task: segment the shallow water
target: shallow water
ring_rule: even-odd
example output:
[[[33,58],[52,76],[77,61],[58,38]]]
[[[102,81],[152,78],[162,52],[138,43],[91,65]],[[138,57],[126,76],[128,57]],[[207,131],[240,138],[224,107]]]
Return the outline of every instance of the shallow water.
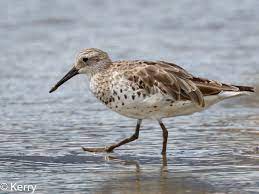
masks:
[[[162,138],[158,123],[145,121],[138,140],[122,147],[111,154],[89,154],[82,151],[80,146],[103,146],[113,143],[131,135],[134,131],[135,121],[118,115],[107,109],[88,92],[86,79],[82,76],[75,77],[56,92],[50,95],[47,90],[69,69],[78,50],[85,47],[96,47],[107,51],[113,59],[142,59],[174,61],[195,74],[223,81],[229,83],[259,86],[259,26],[259,2],[255,0],[243,1],[185,1],[131,1],[120,1],[115,4],[111,1],[57,1],[29,1],[24,2],[14,1],[0,1],[1,20],[0,25],[1,45],[0,70],[0,179],[1,183],[37,184],[36,193],[192,193],[256,193],[259,189],[259,94],[225,101],[203,112],[189,116],[166,119],[165,123],[169,130],[168,157],[163,159],[160,154]]]

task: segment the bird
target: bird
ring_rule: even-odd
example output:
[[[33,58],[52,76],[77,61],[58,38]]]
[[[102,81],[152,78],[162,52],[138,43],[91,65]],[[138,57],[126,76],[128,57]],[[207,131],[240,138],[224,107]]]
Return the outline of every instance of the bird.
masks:
[[[171,62],[159,61],[137,60],[128,60],[112,61],[107,53],[97,48],[87,48],[81,50],[76,57],[72,69],[59,81],[51,89],[49,93],[53,92],[65,82],[76,75],[81,74],[85,74],[88,79],[89,89],[93,95],[111,110],[129,118],[136,119],[137,123],[135,129],[135,133],[131,136],[119,142],[108,146],[100,147],[82,147],[83,151],[94,152],[111,152],[118,147],[138,139],[142,120],[147,119],[156,120],[161,127],[163,140],[162,145],[162,155],[166,155],[167,147],[168,131],[161,119],[185,115],[188,115],[205,110],[214,104],[226,99],[244,95],[248,95],[255,92],[255,88],[248,86],[242,86],[223,83],[219,81],[199,77],[193,75],[183,68]]]

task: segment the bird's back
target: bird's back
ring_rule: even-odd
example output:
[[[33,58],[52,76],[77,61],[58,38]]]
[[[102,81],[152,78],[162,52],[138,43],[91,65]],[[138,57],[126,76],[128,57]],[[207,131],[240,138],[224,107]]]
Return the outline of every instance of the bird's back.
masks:
[[[183,100],[186,99],[192,100],[197,102],[201,99],[197,99],[193,96],[192,98],[193,91],[197,95],[208,96],[218,94],[224,91],[228,91],[241,92],[241,91],[254,92],[256,88],[248,86],[240,86],[222,83],[222,82],[194,76],[181,67],[175,64],[162,61],[152,61],[136,60],[134,61],[120,61],[114,62],[114,66],[120,70],[126,75],[127,79],[139,85],[143,84],[143,87],[147,89],[153,87],[157,87],[161,90],[171,90],[172,95]]]
[[[246,86],[239,86],[227,84],[212,80],[196,77],[191,74],[179,66],[172,63],[161,61],[152,62],[154,61],[134,60],[136,61],[115,61],[106,72],[96,76],[93,80],[99,85],[94,87],[103,91],[97,91],[93,92],[100,95],[98,98],[114,111],[126,116],[136,118],[158,118],[182,115],[200,111],[213,104],[224,99],[245,94],[249,92],[254,92],[254,88]]]

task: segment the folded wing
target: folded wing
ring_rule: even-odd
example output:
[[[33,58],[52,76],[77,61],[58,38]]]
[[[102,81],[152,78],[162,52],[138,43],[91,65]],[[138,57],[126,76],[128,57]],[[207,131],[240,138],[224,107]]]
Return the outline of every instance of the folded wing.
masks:
[[[128,79],[133,82],[139,86],[139,88],[147,90],[147,92],[151,94],[159,91],[164,94],[170,95],[175,101],[182,100],[190,100],[199,106],[205,107],[204,96],[214,95],[219,93],[222,91],[239,91],[238,87],[221,83],[217,81],[210,80],[193,76],[185,70],[179,66],[172,63],[161,61],[154,62],[148,61],[141,61],[141,64],[138,60],[138,65],[133,68],[128,75]]]

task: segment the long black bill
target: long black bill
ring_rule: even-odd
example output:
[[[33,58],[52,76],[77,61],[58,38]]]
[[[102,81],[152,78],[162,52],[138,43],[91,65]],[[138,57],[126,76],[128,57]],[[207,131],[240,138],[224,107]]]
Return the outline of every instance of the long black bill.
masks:
[[[71,78],[78,74],[79,73],[77,69],[74,67],[59,81],[53,88],[52,86],[52,89],[48,92],[50,93],[54,91],[61,85]]]

